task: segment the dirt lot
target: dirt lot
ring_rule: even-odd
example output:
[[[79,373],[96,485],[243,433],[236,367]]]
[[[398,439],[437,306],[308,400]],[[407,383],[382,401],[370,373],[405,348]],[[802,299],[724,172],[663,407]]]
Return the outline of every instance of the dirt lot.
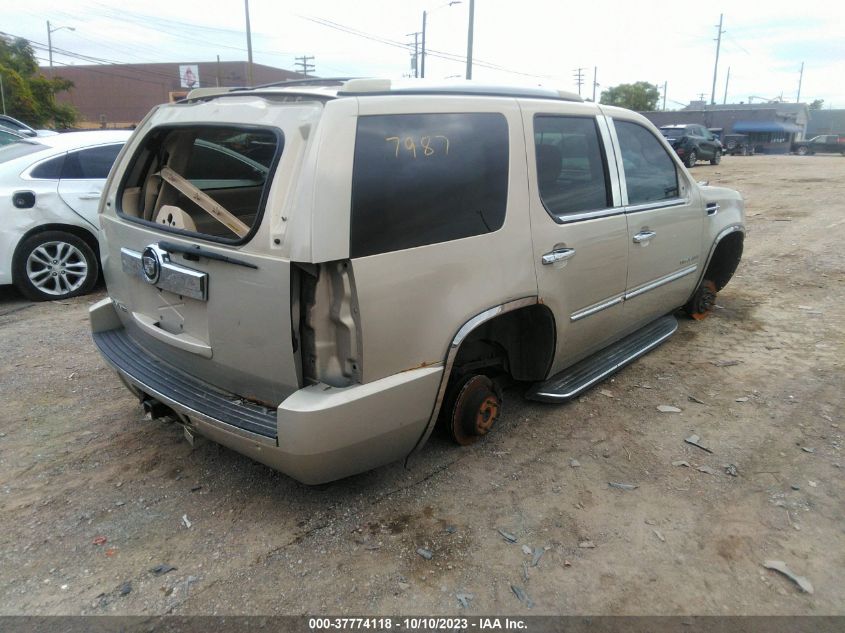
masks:
[[[694,614],[845,614],[845,484],[842,453],[845,334],[845,161],[840,157],[727,157],[719,167],[697,166],[693,175],[738,189],[746,196],[749,229],[744,260],[713,316],[702,322],[684,321],[668,343],[569,406],[549,406],[523,401],[518,390],[509,393],[500,427],[488,440],[466,450],[436,439],[405,469],[400,463],[330,485],[308,488],[209,441],[191,448],[176,425],[145,421],[138,405],[97,355],[88,335],[86,308],[103,293],[62,303],[28,304],[8,288],[0,296],[0,614],[471,613]],[[815,585],[812,596],[760,564],[767,559],[780,559]],[[536,567],[522,547],[546,548]],[[683,442],[695,432],[712,454]],[[160,563],[177,568],[158,577],[149,570]],[[533,610],[517,599],[512,584],[534,602]],[[611,488],[607,482],[635,483],[633,491]],[[678,406],[680,413],[659,413],[658,405]],[[498,528],[519,538],[516,544],[506,543]],[[434,552],[430,561],[415,553],[421,546]]]

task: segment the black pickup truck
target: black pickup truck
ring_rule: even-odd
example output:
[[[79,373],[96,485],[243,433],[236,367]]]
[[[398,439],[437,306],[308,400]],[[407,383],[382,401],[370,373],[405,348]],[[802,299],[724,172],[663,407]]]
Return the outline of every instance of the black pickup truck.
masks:
[[[819,153],[839,153],[845,156],[845,136],[835,135],[820,135],[808,140],[797,141],[792,144],[791,151],[799,155],[805,155]]]

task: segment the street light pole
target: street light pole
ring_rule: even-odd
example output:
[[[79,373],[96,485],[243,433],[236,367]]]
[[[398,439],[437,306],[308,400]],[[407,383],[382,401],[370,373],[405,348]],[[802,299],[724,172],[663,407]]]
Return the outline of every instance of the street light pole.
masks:
[[[425,67],[426,45],[426,34],[427,12],[423,11],[421,42],[420,74],[420,78],[425,78]]]
[[[53,61],[52,42],[51,37],[52,33],[62,29],[66,29],[71,31],[75,31],[74,27],[67,26],[63,26],[52,28],[49,20],[47,20],[48,42],[49,65],[50,71],[50,78],[53,79]]]
[[[249,0],[245,0],[246,33],[247,39],[248,62],[247,73],[248,85],[252,86],[254,82],[253,73],[253,58],[250,21],[249,8]]]
[[[474,24],[474,0],[469,0],[469,17],[467,45],[466,78],[468,80],[472,79],[472,64],[473,46]]]

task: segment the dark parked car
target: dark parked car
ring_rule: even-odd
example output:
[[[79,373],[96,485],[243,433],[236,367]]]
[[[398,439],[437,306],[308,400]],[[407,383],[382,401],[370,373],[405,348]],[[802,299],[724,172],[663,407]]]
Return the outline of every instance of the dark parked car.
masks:
[[[739,155],[746,156],[755,154],[754,147],[748,135],[742,134],[727,134],[724,138],[725,153],[732,155]]]
[[[827,153],[839,153],[845,156],[845,136],[837,135],[820,135],[808,140],[797,141],[792,144],[792,151],[798,155],[802,155],[812,154],[820,152]]]
[[[705,127],[695,124],[683,124],[679,125],[669,125],[660,127],[661,133],[665,136],[681,159],[687,167],[693,167],[698,160],[709,160],[711,164],[715,165],[719,164],[723,152],[721,142]]]

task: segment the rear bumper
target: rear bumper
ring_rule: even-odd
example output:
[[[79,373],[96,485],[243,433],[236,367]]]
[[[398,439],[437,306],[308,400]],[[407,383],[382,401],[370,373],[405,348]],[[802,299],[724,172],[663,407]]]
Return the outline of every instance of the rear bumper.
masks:
[[[432,411],[443,370],[442,366],[427,367],[408,371],[366,384],[343,388],[320,384],[298,390],[282,402],[277,409],[267,409],[202,381],[154,356],[133,340],[122,326],[111,300],[105,299],[90,308],[93,339],[103,356],[133,391],[141,392],[170,407],[196,432],[308,484],[322,483],[365,471],[403,458],[411,452],[426,428]]]

